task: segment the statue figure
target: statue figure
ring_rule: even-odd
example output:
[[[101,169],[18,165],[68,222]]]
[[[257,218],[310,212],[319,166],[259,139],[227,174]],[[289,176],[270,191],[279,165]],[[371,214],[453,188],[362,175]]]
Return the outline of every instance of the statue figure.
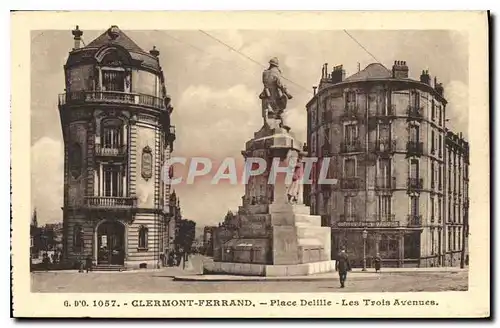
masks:
[[[286,108],[288,100],[293,98],[291,94],[287,91],[286,87],[281,80],[282,78],[278,58],[274,57],[269,62],[270,65],[268,69],[263,72],[262,79],[264,86],[264,88],[259,97],[262,101],[262,113],[265,124],[268,124],[268,119],[274,119],[279,120],[281,127],[283,123],[282,114]]]

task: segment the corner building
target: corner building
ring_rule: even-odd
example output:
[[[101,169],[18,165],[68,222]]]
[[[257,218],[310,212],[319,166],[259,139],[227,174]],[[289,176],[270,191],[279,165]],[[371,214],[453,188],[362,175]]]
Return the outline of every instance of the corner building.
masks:
[[[115,267],[124,268],[155,267],[161,264],[161,255],[169,248],[170,186],[162,181],[162,166],[172,153],[175,132],[169,118],[173,109],[167,96],[164,76],[159,63],[159,51],[154,48],[148,52],[144,51],[117,27],[113,26],[86,46],[81,47],[82,32],[78,27],[72,31],[74,38],[74,48],[70,52],[65,67],[65,92],[59,96],[59,108],[64,140],[64,205],[63,209],[64,253],[68,261],[81,260],[90,255],[98,267]]]
[[[332,227],[332,255],[344,245],[355,266],[362,266],[364,240],[366,244],[366,256],[368,267],[376,253],[380,253],[384,266],[401,267],[426,267],[443,265],[446,238],[444,205],[445,147],[446,132],[445,128],[446,106],[442,84],[432,80],[428,72],[423,70],[419,80],[409,79],[409,69],[405,61],[396,61],[391,70],[378,63],[373,63],[346,79],[342,66],[337,66],[329,73],[327,63],[323,67],[319,88],[314,88],[314,97],[307,103],[309,156],[330,159],[328,178],[339,179],[338,185],[325,185],[317,184],[320,169],[319,165],[313,168],[313,184],[306,189],[307,201],[314,214],[322,215],[323,223]],[[367,233],[365,241],[362,234],[365,229]]]

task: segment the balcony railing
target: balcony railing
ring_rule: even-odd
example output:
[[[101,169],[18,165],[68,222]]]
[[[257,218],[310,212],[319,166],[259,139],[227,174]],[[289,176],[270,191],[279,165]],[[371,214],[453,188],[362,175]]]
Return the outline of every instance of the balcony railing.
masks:
[[[359,110],[359,106],[355,105],[347,104],[349,105],[346,105],[343,112],[340,117],[342,121],[343,120],[356,120],[361,117],[361,111]]]
[[[423,117],[423,109],[422,107],[410,106],[407,109],[407,115],[409,119],[422,119]]]
[[[419,215],[408,215],[408,226],[411,227],[418,227],[422,225],[422,217]]]
[[[370,146],[372,150],[372,151],[381,153],[392,152],[396,151],[396,140],[378,140],[380,141],[372,142]]]
[[[377,177],[376,179],[376,183],[375,185],[376,189],[381,190],[389,190],[396,189],[396,177],[386,176],[388,177]]]
[[[137,207],[137,198],[133,197],[109,197],[93,196],[91,197],[85,197],[85,206],[90,209],[131,209]]]
[[[59,95],[59,106],[67,105],[91,103],[99,103],[124,104],[144,106],[160,109],[165,109],[165,100],[154,96],[142,94],[130,93],[115,91],[76,91],[62,94]]]
[[[342,142],[340,144],[340,153],[345,153],[362,152],[361,142],[357,140],[356,141]]]
[[[343,222],[347,221],[348,222],[353,222],[358,221],[358,216],[355,214],[340,214],[340,221]]]
[[[407,183],[408,189],[413,190],[419,190],[423,189],[423,179],[421,178],[409,178]]]
[[[395,115],[395,105],[390,105],[392,106],[386,106],[388,107],[374,109],[369,111],[369,115],[372,117],[381,118],[387,118],[391,117]]]
[[[97,143],[95,149],[95,153],[97,156],[108,157],[121,157],[126,155],[127,153],[127,145],[108,147],[98,144]]]
[[[355,190],[360,189],[361,185],[361,181],[360,178],[355,177],[352,177],[348,178],[342,178],[340,181],[340,187],[341,189],[350,190]]]
[[[412,141],[408,141],[407,144],[407,151],[408,155],[412,155],[419,156],[423,154],[423,142]]]
[[[373,216],[374,221],[381,222],[398,222],[398,226],[399,225],[399,221],[395,221],[395,214],[382,213],[378,213]]]

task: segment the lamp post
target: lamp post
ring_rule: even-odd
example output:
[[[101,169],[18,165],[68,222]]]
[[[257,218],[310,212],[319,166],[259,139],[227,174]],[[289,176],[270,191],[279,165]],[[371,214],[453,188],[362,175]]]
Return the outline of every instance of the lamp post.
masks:
[[[366,241],[368,233],[365,228],[362,233],[363,241],[363,266],[362,271],[366,271]]]

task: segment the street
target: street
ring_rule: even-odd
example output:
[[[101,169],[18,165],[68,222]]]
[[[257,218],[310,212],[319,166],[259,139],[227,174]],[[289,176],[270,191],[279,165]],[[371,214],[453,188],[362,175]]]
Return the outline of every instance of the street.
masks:
[[[444,291],[460,291],[467,290],[468,280],[468,271],[450,272],[430,272],[422,271],[369,273],[353,272],[348,275],[345,289],[339,288],[338,276],[334,273],[320,279],[312,279],[308,281],[184,281],[174,281],[173,276],[186,275],[186,272],[178,268],[165,268],[160,270],[115,272],[97,272],[83,273],[62,271],[56,272],[37,272],[31,273],[31,292],[94,293],[253,293],[294,292],[393,292]],[[195,271],[199,271],[200,261],[195,257],[194,262]]]

